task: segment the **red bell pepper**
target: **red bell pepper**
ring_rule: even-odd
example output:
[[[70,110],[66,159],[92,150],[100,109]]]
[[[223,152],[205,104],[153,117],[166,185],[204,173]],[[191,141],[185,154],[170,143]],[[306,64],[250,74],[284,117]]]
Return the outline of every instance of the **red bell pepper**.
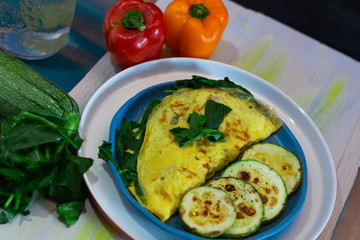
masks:
[[[163,13],[155,4],[148,2],[144,2],[141,0],[120,0],[108,11],[104,19],[103,24],[104,33],[108,50],[118,65],[125,68],[142,62],[158,58],[160,57],[165,38],[165,22]]]

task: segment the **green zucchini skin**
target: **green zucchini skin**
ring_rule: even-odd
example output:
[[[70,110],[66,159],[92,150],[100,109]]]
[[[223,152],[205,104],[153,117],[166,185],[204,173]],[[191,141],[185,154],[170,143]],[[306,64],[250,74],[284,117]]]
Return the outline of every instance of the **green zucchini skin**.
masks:
[[[37,109],[48,109],[61,116],[65,111],[79,111],[79,107],[75,100],[60,88],[34,70],[21,61],[1,50],[0,51],[0,115],[5,118],[21,111],[29,111]]]

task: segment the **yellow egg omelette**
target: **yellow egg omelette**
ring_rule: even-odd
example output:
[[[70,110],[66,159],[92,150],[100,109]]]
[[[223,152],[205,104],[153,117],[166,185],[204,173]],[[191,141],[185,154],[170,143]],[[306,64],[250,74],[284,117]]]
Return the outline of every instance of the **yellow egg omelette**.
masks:
[[[192,188],[202,185],[217,172],[236,159],[245,147],[265,139],[280,128],[282,124],[275,111],[262,104],[255,104],[251,101],[247,101],[237,97],[233,89],[219,89],[205,88],[195,89],[183,88],[164,98],[162,102],[155,107],[151,114],[147,123],[145,137],[137,161],[138,182],[145,201],[140,201],[133,186],[128,188],[142,205],[162,221],[169,219],[178,209],[182,196]],[[232,109],[224,118],[218,130],[226,135],[226,140],[222,142],[214,142],[204,138],[194,141],[181,148],[170,130],[177,127],[189,128],[188,117],[193,112],[204,114],[206,104],[209,99],[227,106]]]

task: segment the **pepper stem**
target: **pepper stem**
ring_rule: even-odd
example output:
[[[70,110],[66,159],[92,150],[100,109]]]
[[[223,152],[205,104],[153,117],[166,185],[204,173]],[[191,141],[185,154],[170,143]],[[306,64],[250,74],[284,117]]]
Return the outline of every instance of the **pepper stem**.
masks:
[[[140,11],[128,11],[125,15],[122,21],[126,28],[131,29],[138,29],[141,31],[143,31],[145,29],[144,18]]]
[[[191,16],[197,18],[201,20],[205,18],[205,17],[209,15],[209,9],[201,3],[199,4],[192,4],[189,10]]]

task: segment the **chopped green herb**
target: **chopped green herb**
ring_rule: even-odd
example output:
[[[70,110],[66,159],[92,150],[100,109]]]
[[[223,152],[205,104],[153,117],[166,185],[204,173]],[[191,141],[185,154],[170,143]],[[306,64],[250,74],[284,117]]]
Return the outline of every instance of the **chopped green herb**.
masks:
[[[179,127],[171,129],[170,132],[174,134],[176,140],[180,147],[183,147],[194,141],[198,140],[202,138],[207,138],[211,141],[226,141],[226,138],[224,134],[218,130],[217,130],[222,122],[225,115],[231,111],[232,109],[220,103],[218,103],[212,100],[208,100],[205,107],[205,116],[194,112],[189,115],[187,121],[189,124],[189,128],[183,128]]]

